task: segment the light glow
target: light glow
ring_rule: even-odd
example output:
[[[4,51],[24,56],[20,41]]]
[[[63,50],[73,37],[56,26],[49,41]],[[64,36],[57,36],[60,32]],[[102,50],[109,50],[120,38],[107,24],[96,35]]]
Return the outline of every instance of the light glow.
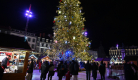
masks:
[[[27,10],[25,14],[25,16],[29,18],[30,17],[32,17],[32,12],[31,12]]]

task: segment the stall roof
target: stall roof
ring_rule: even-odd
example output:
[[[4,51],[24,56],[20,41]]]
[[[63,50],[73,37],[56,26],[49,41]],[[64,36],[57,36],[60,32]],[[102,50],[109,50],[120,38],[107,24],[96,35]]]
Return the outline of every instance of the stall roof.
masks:
[[[29,58],[30,60],[32,56],[33,57],[36,59],[39,59],[34,55],[33,54],[29,56]]]
[[[110,61],[112,59],[108,58],[98,58],[94,61]]]
[[[0,39],[1,37],[0,42],[0,48],[5,48],[16,49],[27,50],[31,50],[31,49],[27,41],[26,42],[24,37],[20,37],[12,35],[1,33],[0,34]]]
[[[110,61],[112,59],[110,58],[104,58],[103,62],[104,61]]]
[[[101,61],[105,58],[98,58],[94,61]]]

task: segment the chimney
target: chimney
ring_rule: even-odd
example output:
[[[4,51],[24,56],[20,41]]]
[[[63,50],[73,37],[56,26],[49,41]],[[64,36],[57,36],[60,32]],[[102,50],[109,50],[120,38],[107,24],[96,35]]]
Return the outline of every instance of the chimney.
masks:
[[[41,32],[40,35],[39,37],[41,37]]]
[[[43,33],[43,39],[45,37],[45,33]]]

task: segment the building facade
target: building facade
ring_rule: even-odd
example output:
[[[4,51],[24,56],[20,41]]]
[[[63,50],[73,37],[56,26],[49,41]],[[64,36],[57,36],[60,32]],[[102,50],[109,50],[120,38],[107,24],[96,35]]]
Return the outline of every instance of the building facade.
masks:
[[[46,52],[50,50],[51,50],[52,46],[52,40],[47,39],[39,37],[37,38],[36,47],[36,51],[40,53],[47,53],[49,56],[49,52]]]
[[[120,60],[124,60],[124,57],[127,56],[138,56],[138,47],[133,45],[134,46],[126,47],[125,48],[119,47],[118,49],[115,47],[111,47],[109,51],[110,58],[116,58]]]
[[[10,27],[8,27],[0,26],[0,33],[10,34]]]
[[[90,50],[87,52],[91,55],[89,56],[93,56],[93,59],[97,59],[98,58],[98,54],[97,51]]]
[[[26,38],[25,35],[25,31],[18,30],[14,29],[11,29],[10,34],[11,35],[13,35],[21,37],[25,37],[25,38],[28,42],[32,50],[35,50],[36,48],[36,42],[37,38],[34,33],[31,33],[27,32]]]

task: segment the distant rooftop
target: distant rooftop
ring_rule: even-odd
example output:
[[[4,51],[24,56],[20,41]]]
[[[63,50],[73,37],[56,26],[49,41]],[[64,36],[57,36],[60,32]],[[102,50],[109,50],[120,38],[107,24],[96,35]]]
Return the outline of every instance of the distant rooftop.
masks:
[[[24,36],[25,32],[25,31],[18,30],[14,29],[11,29],[11,32],[14,33],[23,34]],[[27,32],[27,36],[35,36],[35,33],[31,33]]]

